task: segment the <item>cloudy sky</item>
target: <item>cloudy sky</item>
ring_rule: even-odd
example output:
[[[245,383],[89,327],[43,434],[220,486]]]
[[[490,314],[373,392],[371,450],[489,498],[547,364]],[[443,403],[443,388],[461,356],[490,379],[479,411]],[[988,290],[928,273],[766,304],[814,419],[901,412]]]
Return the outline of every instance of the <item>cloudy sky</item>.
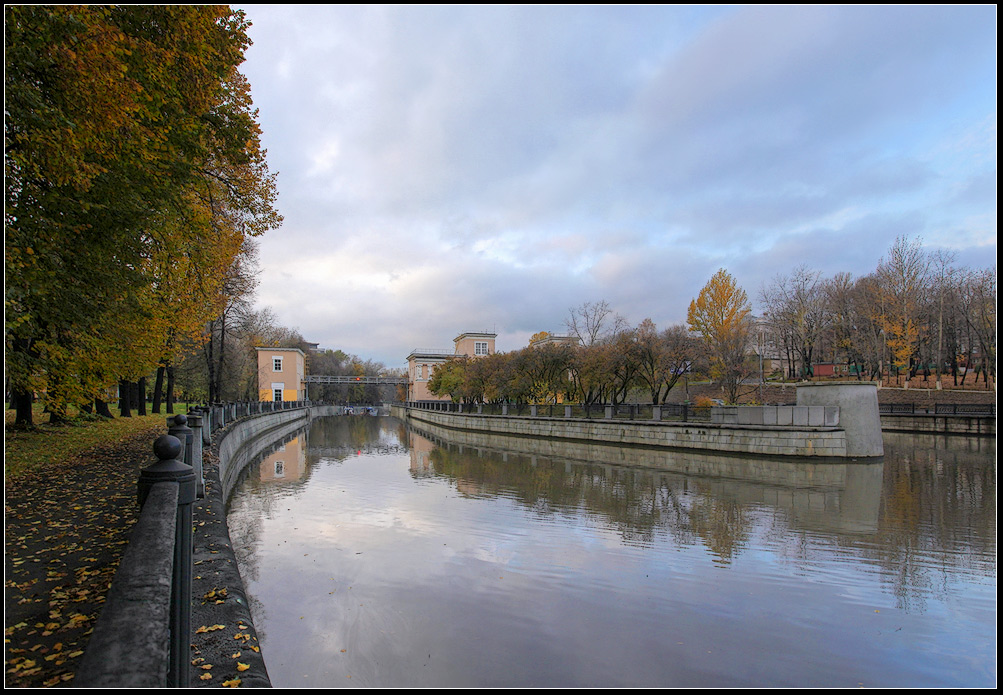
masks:
[[[519,349],[538,330],[561,331],[570,307],[604,299],[634,326],[648,316],[662,328],[685,320],[687,304],[720,266],[731,272],[755,304],[763,284],[801,264],[824,273],[870,274],[898,235],[920,236],[927,247],[954,249],[959,265],[982,268],[996,262],[996,7],[945,7],[529,7],[247,6],[253,44],[245,63],[273,171],[277,171],[283,227],[262,239],[258,303],[309,340],[400,368],[413,348],[452,347],[452,338],[464,331],[494,329],[500,350]]]

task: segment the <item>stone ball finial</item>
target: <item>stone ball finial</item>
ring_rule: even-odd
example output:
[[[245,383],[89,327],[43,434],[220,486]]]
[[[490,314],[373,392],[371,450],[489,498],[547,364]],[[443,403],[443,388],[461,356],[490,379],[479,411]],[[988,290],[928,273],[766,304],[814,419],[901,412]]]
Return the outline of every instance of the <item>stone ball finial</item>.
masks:
[[[153,445],[153,451],[159,460],[173,460],[178,458],[182,451],[182,444],[178,438],[171,435],[164,434],[157,438]]]
[[[174,425],[182,427],[186,426],[188,419],[186,415],[182,414],[179,414],[174,416]]]

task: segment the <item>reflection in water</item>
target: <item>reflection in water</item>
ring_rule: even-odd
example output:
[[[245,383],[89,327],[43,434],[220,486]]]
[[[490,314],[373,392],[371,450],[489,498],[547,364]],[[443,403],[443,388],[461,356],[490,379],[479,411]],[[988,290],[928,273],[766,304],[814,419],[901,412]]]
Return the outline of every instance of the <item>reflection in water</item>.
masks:
[[[230,527],[272,680],[276,686],[857,686],[976,686],[995,684],[995,445],[990,439],[886,437],[884,462],[822,464],[611,447],[408,427],[391,418],[323,418],[251,467],[231,504]]]

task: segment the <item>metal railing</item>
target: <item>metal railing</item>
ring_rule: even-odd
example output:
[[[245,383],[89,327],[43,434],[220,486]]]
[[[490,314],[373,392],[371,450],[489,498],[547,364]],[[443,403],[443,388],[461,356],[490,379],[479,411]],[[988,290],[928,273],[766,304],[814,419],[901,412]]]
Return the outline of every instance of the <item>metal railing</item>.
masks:
[[[605,419],[639,421],[654,421],[709,422],[711,418],[711,407],[697,406],[690,404],[665,404],[661,405],[639,404],[542,404],[531,404],[523,402],[475,404],[454,403],[447,401],[414,401],[403,404],[410,407],[441,412],[470,413],[486,415],[542,417],[570,419]]]
[[[575,419],[606,419],[640,421],[708,422],[712,420],[712,406],[696,406],[688,403],[655,405],[647,404],[531,404],[523,402],[475,404],[454,403],[449,401],[414,401],[403,404],[409,407],[442,412],[472,413],[485,415],[541,417]],[[976,417],[981,416],[996,417],[995,404],[935,404],[932,408],[911,403],[879,403],[879,414],[899,415],[922,414],[951,415]]]
[[[920,406],[914,403],[886,403],[879,405],[879,412],[883,414],[924,414],[970,416],[984,416],[995,417],[996,413],[995,404],[986,403],[980,404],[946,404],[940,403]]]

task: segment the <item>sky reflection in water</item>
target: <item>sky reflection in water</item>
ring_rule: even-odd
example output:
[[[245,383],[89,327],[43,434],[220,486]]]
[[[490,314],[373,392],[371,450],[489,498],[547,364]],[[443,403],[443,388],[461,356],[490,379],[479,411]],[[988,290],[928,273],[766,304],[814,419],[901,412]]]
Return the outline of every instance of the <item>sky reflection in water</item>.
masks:
[[[809,464],[560,444],[548,440],[490,439],[407,427],[390,417],[323,418],[250,469],[231,502],[229,523],[272,683],[279,687],[638,686],[995,686],[996,673],[995,441],[886,436],[886,458],[879,464]]]

